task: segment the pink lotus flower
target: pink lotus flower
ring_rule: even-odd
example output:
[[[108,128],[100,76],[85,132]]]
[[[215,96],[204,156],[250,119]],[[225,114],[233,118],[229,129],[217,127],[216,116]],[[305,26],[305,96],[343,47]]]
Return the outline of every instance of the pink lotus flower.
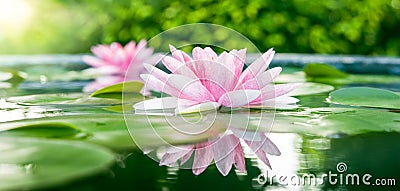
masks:
[[[296,88],[299,84],[280,84],[276,85],[272,84],[274,78],[278,76],[282,70],[279,66],[266,71],[275,53],[272,49],[269,50],[256,60],[243,71],[246,54],[246,49],[234,50],[217,55],[211,48],[207,47],[203,49],[198,47],[194,48],[192,52],[193,58],[185,53],[170,46],[172,57],[167,56],[162,59],[163,64],[171,71],[171,75],[151,65],[144,65],[149,73],[140,75],[144,81],[147,88],[166,93],[173,97],[158,98],[136,103],[134,106],[136,113],[149,113],[153,110],[166,109],[175,109],[175,113],[183,113],[214,109],[221,107],[219,106],[232,107],[274,107],[278,105],[292,104],[299,101],[295,98],[284,96],[284,95]]]
[[[153,52],[153,48],[146,48],[147,43],[145,40],[141,40],[138,44],[132,41],[124,46],[116,42],[115,42],[110,45],[101,45],[93,46],[91,50],[95,56],[84,56],[82,61],[95,68],[91,72],[100,76],[95,81],[84,88],[84,92],[91,92],[103,87],[125,81],[135,80],[142,81],[139,75],[145,71],[143,64],[144,62],[149,63],[155,64],[154,59],[152,56]],[[129,68],[129,73],[125,80],[125,75]]]
[[[253,153],[264,163],[271,168],[271,166],[267,157],[266,153],[273,155],[280,155],[281,153],[274,143],[263,133],[251,132],[245,132],[238,129],[230,128],[234,131],[229,134],[224,134],[221,138],[197,144],[172,147],[168,148],[161,158],[160,165],[173,166],[180,160],[180,164],[184,165],[194,152],[194,158],[192,166],[192,170],[194,174],[199,175],[214,161],[218,170],[225,176],[230,172],[233,163],[237,169],[246,174],[246,169],[244,155],[242,148],[242,144],[239,137],[243,137],[244,142],[248,145]]]

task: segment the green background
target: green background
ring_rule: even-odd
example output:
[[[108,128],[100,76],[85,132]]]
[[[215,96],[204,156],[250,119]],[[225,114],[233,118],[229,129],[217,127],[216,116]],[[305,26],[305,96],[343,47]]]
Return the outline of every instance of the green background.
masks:
[[[149,39],[161,32],[185,24],[201,22],[223,25],[238,31],[250,39],[262,52],[273,46],[278,52],[379,55],[387,55],[396,56],[400,55],[400,0],[326,0],[322,1],[306,0],[239,0],[221,1],[199,0],[184,1],[172,0],[117,0],[44,0],[38,1],[26,0],[35,12],[26,24],[17,31],[12,31],[3,26],[0,31],[0,54],[70,53],[85,53],[90,51],[90,46],[100,43],[110,43],[114,41],[125,43],[131,40]]]

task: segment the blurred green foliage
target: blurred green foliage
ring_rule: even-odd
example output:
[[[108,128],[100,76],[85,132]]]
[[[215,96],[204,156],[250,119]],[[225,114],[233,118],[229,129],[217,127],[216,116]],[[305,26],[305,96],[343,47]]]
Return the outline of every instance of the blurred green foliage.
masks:
[[[379,55],[400,55],[400,0],[326,0],[322,1],[306,0],[236,0],[222,1],[200,0],[183,1],[173,0],[97,0],[43,0],[38,8],[41,16],[35,19],[33,28],[28,28],[26,34],[23,38],[24,45],[14,46],[15,50],[6,48],[18,43],[0,39],[0,54],[7,53],[52,53],[59,52],[70,53],[89,52],[90,46],[100,43],[110,43],[114,41],[125,43],[131,40],[149,39],[161,32],[184,24],[201,22],[223,25],[238,31],[247,37],[263,52],[272,46],[279,52],[350,54]],[[45,7],[52,3],[54,7]]]

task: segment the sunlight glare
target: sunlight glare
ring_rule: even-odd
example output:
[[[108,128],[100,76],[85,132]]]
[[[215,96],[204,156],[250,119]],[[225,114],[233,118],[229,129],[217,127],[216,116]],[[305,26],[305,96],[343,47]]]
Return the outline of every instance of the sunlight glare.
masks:
[[[33,13],[33,11],[31,5],[24,0],[0,0],[0,27],[4,26],[9,27],[18,27],[18,28],[25,24],[31,17]]]

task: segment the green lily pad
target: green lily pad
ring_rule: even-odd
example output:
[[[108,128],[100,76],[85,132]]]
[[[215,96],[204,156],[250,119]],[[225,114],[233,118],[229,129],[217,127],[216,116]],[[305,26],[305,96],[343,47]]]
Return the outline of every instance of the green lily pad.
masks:
[[[75,100],[79,98],[83,97],[83,94],[50,94],[32,95],[20,96],[10,97],[5,100],[8,102],[21,104],[19,105],[40,105],[47,104],[58,103],[66,101]]]
[[[132,104],[122,104],[120,105],[116,105],[102,108],[105,109],[103,110],[110,111],[120,113],[124,113],[122,112],[127,111],[134,109],[132,108]]]
[[[77,179],[95,174],[107,169],[114,161],[114,155],[109,151],[101,147],[86,143],[73,141],[67,141],[21,138],[12,138],[0,137],[0,173],[2,178],[0,180],[0,190],[28,190],[49,187],[67,183]]]
[[[34,95],[20,96],[10,97],[5,100],[9,103],[16,103],[23,106],[52,106],[66,110],[70,111],[72,107],[76,109],[74,111],[83,112],[75,107],[84,107],[87,109],[94,109],[99,106],[110,107],[114,106],[121,107],[122,100],[121,99],[122,94],[120,92],[119,94],[115,93],[113,98],[110,94],[100,94],[99,97],[91,97],[85,94],[79,93],[72,94],[48,94]],[[143,101],[145,97],[138,93],[127,93],[123,95],[125,96],[124,103],[131,105],[140,101]],[[101,98],[104,96],[106,98]]]
[[[40,127],[48,130],[50,124],[57,124],[65,127],[69,126],[74,127],[78,132],[74,136],[62,137],[68,139],[79,139],[98,144],[114,149],[121,150],[132,149],[136,148],[136,143],[140,141],[140,146],[159,146],[167,144],[182,144],[195,143],[199,141],[203,141],[222,132],[221,128],[215,128],[211,131],[198,135],[188,135],[177,131],[170,126],[170,121],[166,121],[164,116],[149,116],[129,114],[123,115],[110,113],[108,114],[93,114],[75,115],[50,117],[44,118],[20,120],[16,121],[0,123],[0,137],[2,133],[6,134],[11,130],[19,129],[21,135],[26,136],[30,136],[25,127]],[[64,132],[51,132],[47,134],[48,137],[53,137]],[[44,133],[36,132],[33,134],[46,135]],[[178,116],[171,118],[173,120],[179,119]],[[134,132],[135,143],[131,136]],[[36,129],[30,129],[31,134]],[[126,125],[129,124],[129,132]]]
[[[347,77],[347,74],[329,65],[320,63],[309,63],[311,64],[307,64],[304,68],[304,71],[307,77],[313,77],[311,78],[318,77],[323,77],[340,78]]]
[[[26,74],[22,72],[10,69],[2,69],[2,71],[0,71],[0,81],[3,81],[8,82],[12,84],[17,84],[25,80]]]
[[[273,80],[275,81],[273,82],[280,83],[290,83],[305,82],[307,81],[305,73],[303,71],[299,71],[297,72],[296,72],[288,74],[281,74]]]
[[[334,88],[333,86],[319,83],[305,82],[307,83],[303,83],[301,86],[286,95],[293,96],[300,96],[316,94],[328,92],[329,92],[335,89]]]
[[[121,95],[123,93],[121,92],[128,93],[138,93],[142,89],[144,84],[142,82],[136,81],[132,81],[128,82],[124,82],[120,83],[105,87],[96,91],[91,94],[92,97],[99,97],[103,94],[114,94],[116,93]],[[116,95],[112,95],[113,98]]]
[[[34,137],[55,138],[62,138],[75,137],[79,135],[82,135],[80,131],[73,126],[65,123],[42,123],[38,124],[32,124],[24,126],[21,126],[17,128],[13,128],[9,130],[8,131],[4,131],[6,127],[8,126],[2,126],[0,127],[0,131],[3,131],[5,132],[0,133],[0,136],[13,136]]]
[[[328,100],[329,102],[339,104],[357,106],[373,107],[382,108],[396,109],[400,109],[400,96],[394,92],[386,90],[376,88],[362,87],[353,87],[351,88],[346,88],[340,89],[330,93]]]
[[[280,112],[275,114],[267,113],[261,118],[257,118],[258,114],[250,115],[250,123],[239,122],[241,121],[245,121],[240,119],[240,114],[235,114],[234,119],[239,120],[234,123],[239,128],[247,128],[249,130],[258,130],[282,133],[296,133],[314,136],[323,136],[328,137],[340,134],[345,134],[349,135],[360,134],[371,132],[400,132],[400,114],[391,112],[387,112],[383,110],[369,109],[345,108],[338,108],[329,107],[325,108],[316,108],[310,109],[300,112]],[[271,128],[271,118],[274,118],[273,124]],[[237,125],[241,123],[244,125]]]

